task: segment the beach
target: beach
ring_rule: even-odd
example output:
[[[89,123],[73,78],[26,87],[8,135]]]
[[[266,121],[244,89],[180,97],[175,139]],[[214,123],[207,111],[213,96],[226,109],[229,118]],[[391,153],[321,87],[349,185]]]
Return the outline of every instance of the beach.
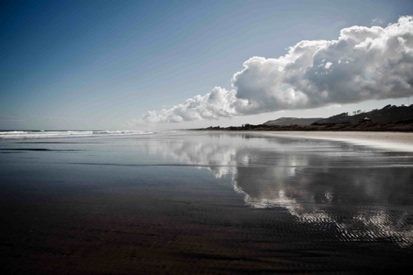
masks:
[[[258,134],[271,135],[285,137],[315,139],[333,140],[353,143],[368,146],[385,148],[397,150],[409,151],[413,151],[413,133],[407,132],[392,132],[346,131],[274,131],[262,132],[254,132]]]
[[[0,268],[3,274],[171,274],[308,273],[390,273],[412,268],[413,244],[413,154],[410,150],[412,134],[390,133],[370,133],[224,132],[178,131],[127,135],[56,136],[45,138],[17,138],[0,140],[0,249],[2,257]],[[372,140],[387,146],[367,145]]]

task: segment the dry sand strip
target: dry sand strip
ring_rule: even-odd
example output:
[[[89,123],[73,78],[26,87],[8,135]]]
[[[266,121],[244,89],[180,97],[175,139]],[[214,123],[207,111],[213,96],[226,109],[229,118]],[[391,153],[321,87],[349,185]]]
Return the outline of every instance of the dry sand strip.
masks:
[[[370,146],[383,149],[413,152],[413,133],[397,132],[349,132],[315,131],[308,132],[306,131],[270,131],[266,132],[262,131],[255,131],[251,133],[257,134],[273,136],[295,138],[316,139],[333,140],[346,142],[358,145]]]

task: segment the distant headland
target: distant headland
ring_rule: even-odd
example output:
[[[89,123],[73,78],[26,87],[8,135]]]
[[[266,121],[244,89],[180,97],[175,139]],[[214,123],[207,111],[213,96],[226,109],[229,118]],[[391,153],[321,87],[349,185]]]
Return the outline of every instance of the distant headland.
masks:
[[[409,106],[401,105],[403,106],[388,105],[380,109],[376,109],[368,112],[364,112],[360,110],[352,112],[354,114],[343,113],[326,118],[306,118],[284,117],[268,121],[262,124],[252,125],[254,124],[245,124],[241,126],[220,127],[220,126],[196,129],[192,130],[220,130],[243,131],[253,130],[254,131],[386,131],[413,132],[413,104]]]

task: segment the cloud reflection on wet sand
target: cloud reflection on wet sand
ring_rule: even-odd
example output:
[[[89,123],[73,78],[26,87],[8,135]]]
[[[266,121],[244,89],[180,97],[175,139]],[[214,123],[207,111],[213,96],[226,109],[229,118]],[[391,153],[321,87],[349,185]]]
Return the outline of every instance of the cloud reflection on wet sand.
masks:
[[[345,241],[375,241],[383,239],[392,241],[403,247],[413,245],[413,213],[409,199],[413,194],[413,188],[409,183],[413,182],[413,155],[409,153],[402,153],[383,151],[336,141],[305,140],[244,135],[212,134],[197,138],[181,136],[174,139],[156,140],[148,140],[144,145],[148,152],[174,158],[182,163],[207,167],[216,178],[230,177],[234,190],[243,195],[246,204],[255,208],[284,208],[301,223],[319,224],[321,228],[334,228],[339,233],[337,237]]]

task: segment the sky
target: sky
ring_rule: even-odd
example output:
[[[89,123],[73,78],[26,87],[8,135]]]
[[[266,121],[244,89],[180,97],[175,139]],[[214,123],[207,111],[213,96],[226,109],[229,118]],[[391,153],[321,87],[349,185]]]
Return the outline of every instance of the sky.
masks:
[[[70,1],[2,1],[0,6],[0,130],[31,129],[171,129],[263,123],[268,120],[286,116],[305,117],[324,117],[357,110],[367,111],[387,105],[412,105],[413,85],[413,17],[413,1],[367,1],[276,0],[270,1],[213,0],[203,1],[110,1],[106,0]]]

